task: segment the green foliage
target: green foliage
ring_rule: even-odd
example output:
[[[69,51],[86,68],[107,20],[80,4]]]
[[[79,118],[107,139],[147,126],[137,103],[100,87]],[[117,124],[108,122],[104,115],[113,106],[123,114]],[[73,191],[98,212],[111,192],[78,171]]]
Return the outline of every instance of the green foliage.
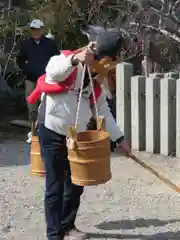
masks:
[[[119,9],[123,8],[125,1],[101,0],[91,0],[87,1],[83,0],[52,0],[44,1],[26,0],[26,7],[28,7],[29,13],[32,16],[29,18],[37,17],[41,19],[45,22],[47,29],[51,29],[52,33],[55,34],[60,46],[63,48],[77,48],[77,47],[87,43],[87,39],[80,31],[80,24],[85,23],[90,23],[92,24],[100,22],[106,25],[112,25],[113,22],[116,25],[117,16],[122,14],[114,8],[118,5]]]
[[[5,14],[4,19],[0,20],[0,38],[1,38],[10,34],[14,36],[16,32],[22,32],[24,36],[29,36],[29,31],[28,22],[35,18],[39,18],[44,21],[47,33],[50,30],[55,36],[60,48],[68,49],[67,48],[73,49],[87,43],[87,38],[80,32],[80,24],[96,24],[100,23],[110,27],[120,27],[130,31],[129,23],[129,19],[133,20],[137,19],[133,15],[138,8],[139,7],[129,7],[128,0],[45,0],[24,0],[23,7],[14,9],[10,12]],[[140,0],[130,0],[133,2],[143,5],[146,10],[149,9],[148,3],[155,8],[159,9],[162,4],[160,0],[156,1]],[[170,46],[172,42],[167,37],[163,36],[163,42],[167,43]],[[139,14],[139,22],[144,24],[143,14]],[[169,47],[169,56],[173,55],[172,52],[171,47]],[[24,22],[20,21],[20,16],[24,17]],[[146,24],[154,25],[151,20]],[[158,38],[154,38],[156,43]],[[164,47],[164,44],[160,45]],[[144,13],[146,15],[145,10]],[[159,16],[161,15],[155,14]]]

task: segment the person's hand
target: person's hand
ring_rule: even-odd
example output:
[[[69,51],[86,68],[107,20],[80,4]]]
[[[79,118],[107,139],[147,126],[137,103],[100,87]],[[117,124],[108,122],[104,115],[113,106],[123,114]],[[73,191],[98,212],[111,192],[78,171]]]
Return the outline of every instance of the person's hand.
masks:
[[[92,64],[95,60],[95,54],[93,52],[89,51],[88,47],[86,48],[80,52],[76,54],[72,57],[72,64],[77,64],[79,62],[84,63],[89,65],[93,65]]]
[[[126,142],[128,141],[123,140],[118,146],[119,149],[122,154],[128,157],[131,157],[132,155],[131,149],[128,143]]]

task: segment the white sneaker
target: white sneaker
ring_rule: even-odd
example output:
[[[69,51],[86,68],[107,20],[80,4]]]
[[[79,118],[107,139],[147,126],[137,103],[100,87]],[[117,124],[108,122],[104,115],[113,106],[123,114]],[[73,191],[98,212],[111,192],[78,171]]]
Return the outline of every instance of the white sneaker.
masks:
[[[26,142],[30,144],[32,141],[32,133],[30,131],[27,136],[28,136],[28,138]]]

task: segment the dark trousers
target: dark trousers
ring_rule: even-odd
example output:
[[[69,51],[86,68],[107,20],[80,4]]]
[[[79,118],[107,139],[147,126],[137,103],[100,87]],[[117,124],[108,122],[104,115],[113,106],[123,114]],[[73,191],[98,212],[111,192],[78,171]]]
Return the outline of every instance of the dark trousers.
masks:
[[[75,220],[80,203],[80,198],[83,191],[83,187],[72,184],[71,180],[71,176],[69,162],[67,156],[66,137],[58,134],[48,129],[41,123],[38,127],[38,133],[41,151],[45,165],[46,174],[45,197],[45,215],[47,227],[47,235],[49,240],[57,240],[58,236],[74,228]]]

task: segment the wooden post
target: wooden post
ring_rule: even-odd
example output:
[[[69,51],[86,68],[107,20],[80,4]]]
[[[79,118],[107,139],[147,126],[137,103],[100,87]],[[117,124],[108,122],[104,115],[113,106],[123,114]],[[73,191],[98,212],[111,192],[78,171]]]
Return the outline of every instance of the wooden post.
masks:
[[[124,133],[125,138],[130,144],[131,140],[131,110],[130,91],[130,85],[131,77],[133,73],[133,66],[132,64],[123,62],[123,63],[118,64],[116,68],[116,119],[117,123],[120,128]]]
[[[151,76],[146,80],[146,128],[146,151],[148,152],[155,153],[159,153],[160,151],[160,78]]]
[[[176,157],[178,157],[179,159],[180,155],[180,79],[178,79],[176,85]]]
[[[167,78],[161,79],[160,90],[160,153],[163,155],[167,156],[175,150],[176,142],[175,144],[176,138],[176,102],[174,96],[175,98],[176,92],[176,80],[169,78],[165,77]]]
[[[153,72],[155,73],[151,73],[150,72],[149,77],[154,77],[163,78],[164,76],[164,74],[160,73],[159,73]]]
[[[145,150],[145,77],[143,76],[135,76],[131,78],[131,120],[132,132],[131,136],[132,138],[131,143],[132,149],[137,150]]]
[[[175,72],[167,72],[169,73],[165,73],[164,76],[166,78],[174,79],[178,79],[179,77],[179,73]]]

